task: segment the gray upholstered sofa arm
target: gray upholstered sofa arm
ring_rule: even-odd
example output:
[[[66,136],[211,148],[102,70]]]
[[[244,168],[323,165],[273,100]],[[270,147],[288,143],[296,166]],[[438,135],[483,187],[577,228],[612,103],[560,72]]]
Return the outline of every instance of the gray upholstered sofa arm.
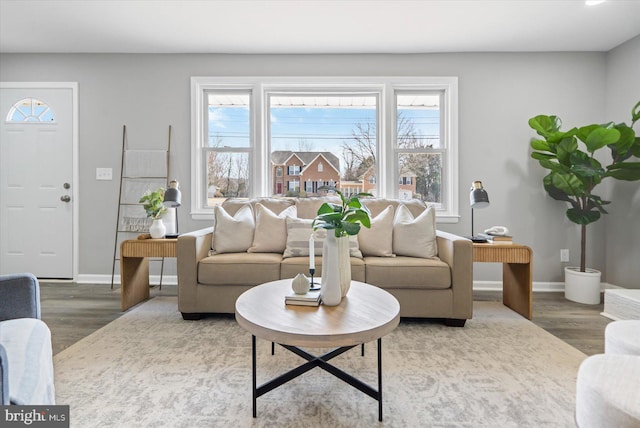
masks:
[[[11,319],[24,318],[41,318],[40,301],[40,292],[37,278],[33,275],[28,273],[16,274],[0,276],[0,321]]]

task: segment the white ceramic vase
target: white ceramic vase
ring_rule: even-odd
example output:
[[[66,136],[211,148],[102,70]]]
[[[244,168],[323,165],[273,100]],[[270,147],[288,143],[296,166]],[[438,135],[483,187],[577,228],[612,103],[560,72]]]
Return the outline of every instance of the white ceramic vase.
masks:
[[[322,246],[322,303],[328,306],[334,306],[339,304],[342,299],[347,293],[351,284],[351,264],[349,258],[349,237],[336,238],[333,231],[329,230]]]
[[[154,219],[151,226],[150,225],[149,232],[151,238],[155,239],[159,239],[164,237],[166,233],[166,228],[162,219]]]
[[[346,237],[335,238],[337,242],[338,260],[338,267],[340,278],[341,297],[346,296],[350,287],[351,279],[350,250],[349,252],[350,241],[349,236],[344,236]]]
[[[565,298],[575,302],[594,305],[600,303],[601,297],[601,290],[600,286],[601,272],[593,269],[586,269],[586,272],[580,272],[580,267],[565,267]]]

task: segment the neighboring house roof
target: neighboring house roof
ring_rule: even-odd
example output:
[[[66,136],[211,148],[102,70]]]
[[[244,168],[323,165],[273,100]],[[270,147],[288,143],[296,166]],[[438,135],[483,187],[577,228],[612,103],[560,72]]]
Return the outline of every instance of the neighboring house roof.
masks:
[[[331,152],[319,152],[287,151],[273,151],[271,154],[271,160],[274,165],[285,165],[291,157],[295,156],[300,159],[303,163],[305,165],[311,164],[319,155],[326,159],[333,168],[337,171],[339,171],[339,158]]]
[[[358,177],[359,180],[364,181],[368,176],[372,175],[372,171],[375,166],[376,165],[372,165],[364,171],[364,173],[359,176]]]

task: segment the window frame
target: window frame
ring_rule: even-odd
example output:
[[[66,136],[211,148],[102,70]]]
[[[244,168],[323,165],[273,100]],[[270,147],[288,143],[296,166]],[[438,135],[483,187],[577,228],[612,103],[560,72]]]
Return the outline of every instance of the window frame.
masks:
[[[270,160],[269,110],[268,96],[281,94],[314,93],[320,95],[358,93],[378,94],[377,123],[376,127],[378,146],[376,175],[377,195],[397,199],[399,192],[398,180],[397,113],[396,95],[408,92],[441,92],[440,112],[441,148],[443,155],[442,208],[435,211],[440,223],[457,223],[459,218],[458,121],[458,78],[454,76],[434,77],[254,77],[194,77],[191,81],[191,217],[196,220],[212,220],[214,208],[206,206],[206,157],[202,155],[203,139],[207,137],[207,93],[211,91],[250,91],[250,135],[249,162],[251,174],[249,180],[252,197],[271,195],[273,177],[271,177]]]

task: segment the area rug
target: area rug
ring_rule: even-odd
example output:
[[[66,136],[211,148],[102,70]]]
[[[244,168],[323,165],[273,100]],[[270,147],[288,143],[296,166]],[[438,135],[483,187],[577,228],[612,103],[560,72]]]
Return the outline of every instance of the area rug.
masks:
[[[382,339],[384,421],[378,422],[377,401],[317,368],[257,399],[257,419],[252,418],[251,380],[251,335],[239,327],[232,316],[220,316],[194,321],[183,321],[177,309],[177,297],[155,297],[58,354],[54,358],[57,403],[70,405],[71,427],[372,427],[573,427],[576,372],[585,355],[497,302],[474,302],[474,317],[462,328],[447,327],[439,323],[421,320],[403,320],[397,329]],[[258,339],[258,385],[301,363],[301,359],[279,346],[271,356],[271,343]],[[366,345],[364,358],[356,348],[332,360],[334,364],[377,388],[376,342]]]

